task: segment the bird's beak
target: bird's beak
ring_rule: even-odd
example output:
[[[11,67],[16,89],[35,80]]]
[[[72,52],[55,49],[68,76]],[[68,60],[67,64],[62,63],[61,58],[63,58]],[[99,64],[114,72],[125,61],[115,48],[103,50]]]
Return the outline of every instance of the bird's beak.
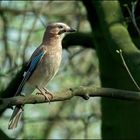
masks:
[[[68,32],[76,32],[76,29],[75,29],[71,27],[65,31]]]
[[[71,27],[67,28],[59,31],[58,35],[59,33],[59,35],[66,32],[76,32],[76,29],[75,29]]]

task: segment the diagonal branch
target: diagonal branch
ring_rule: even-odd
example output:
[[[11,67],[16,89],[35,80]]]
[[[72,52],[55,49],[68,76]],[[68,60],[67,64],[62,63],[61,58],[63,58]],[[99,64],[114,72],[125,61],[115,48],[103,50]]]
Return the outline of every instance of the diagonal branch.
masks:
[[[66,91],[59,92],[55,93],[53,99],[50,101],[52,102],[68,100],[74,97],[74,96],[78,96],[83,98],[87,100],[88,99],[91,97],[104,97],[116,99],[126,100],[135,101],[140,100],[140,92],[132,91],[123,90],[110,88],[102,88],[92,87],[94,86],[89,87],[79,86],[81,87],[66,90]],[[22,97],[24,96],[19,96],[8,98],[0,98],[0,110],[6,108],[8,108],[15,105],[24,104],[31,104],[42,103],[46,103],[49,101],[45,100],[44,96],[40,95],[29,95],[29,96]],[[49,94],[48,96],[50,96]]]

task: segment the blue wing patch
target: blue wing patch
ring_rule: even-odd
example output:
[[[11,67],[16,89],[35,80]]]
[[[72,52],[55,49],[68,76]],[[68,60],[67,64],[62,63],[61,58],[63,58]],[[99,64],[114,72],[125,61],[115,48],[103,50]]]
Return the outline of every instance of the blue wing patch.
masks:
[[[28,72],[33,72],[39,62],[42,58],[44,56],[45,52],[42,52],[34,58],[31,62],[30,66],[27,72],[30,71]]]
[[[37,65],[40,61],[44,55],[46,53],[43,51],[40,53],[32,59],[32,60],[27,71],[24,76],[23,81],[22,79],[21,83],[18,88],[16,92],[15,96],[19,95],[22,89],[26,82],[32,74],[37,66]]]

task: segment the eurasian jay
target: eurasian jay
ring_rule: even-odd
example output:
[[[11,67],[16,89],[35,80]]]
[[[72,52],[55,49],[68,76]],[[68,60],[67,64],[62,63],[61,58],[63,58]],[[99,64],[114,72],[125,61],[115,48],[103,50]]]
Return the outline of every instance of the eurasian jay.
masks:
[[[25,96],[30,94],[33,93],[36,88],[40,91],[41,95],[42,93],[49,101],[49,99],[46,93],[49,93],[45,87],[46,87],[48,83],[55,75],[58,71],[60,65],[62,52],[62,34],[68,32],[75,32],[75,29],[74,29],[63,23],[53,23],[48,25],[45,31],[41,45],[36,49],[29,60],[28,64],[27,65],[27,71],[24,72],[23,79],[20,84],[16,92],[15,96],[21,95]],[[17,105],[14,109],[14,110],[9,122],[8,129],[11,129],[16,128],[19,121],[21,117],[23,110],[23,105]]]

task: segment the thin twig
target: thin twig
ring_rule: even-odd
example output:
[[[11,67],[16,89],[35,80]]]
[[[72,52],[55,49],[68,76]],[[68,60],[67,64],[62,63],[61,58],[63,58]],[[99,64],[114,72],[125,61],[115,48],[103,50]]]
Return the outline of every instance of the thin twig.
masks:
[[[84,118],[83,120],[84,128],[84,139],[88,139],[88,132],[89,120],[88,118]]]
[[[117,53],[119,53],[122,60],[123,64],[129,75],[135,85],[140,92],[140,88],[135,80],[132,75],[124,59],[121,48],[120,50],[116,50]]]
[[[11,55],[9,51],[9,47],[7,33],[8,35],[8,20],[4,12],[1,12],[0,15],[3,21],[3,38],[5,53],[4,51],[5,55],[4,57],[6,58],[3,60],[3,64],[4,66],[7,58],[8,60],[11,68],[12,64],[12,59]]]
[[[137,24],[135,16],[135,12],[136,6],[138,2],[138,1],[133,2],[131,3],[132,7],[131,11],[127,4],[124,5],[126,8],[129,14],[133,24],[134,24],[135,29],[136,27],[136,32],[137,30],[139,37],[140,35],[140,30]]]
[[[22,40],[22,35],[24,30],[26,32],[24,28],[24,26],[26,19],[25,21],[26,17],[26,13],[27,15],[26,11],[24,14],[23,12],[23,19],[22,17],[21,22],[19,26],[19,32],[18,39],[16,43],[18,44],[18,48],[16,52],[16,57],[19,58],[21,57],[21,54],[22,50],[21,52]],[[24,7],[24,9],[27,9],[28,5],[28,3],[26,3]],[[15,59],[15,65],[17,65],[17,61],[16,60],[18,59]],[[16,29],[17,31],[17,28]]]
[[[38,17],[44,28],[46,28],[46,23],[44,23],[44,22],[41,17],[42,16],[38,16],[38,11],[36,11],[36,9],[31,3],[32,10],[36,17],[37,16]],[[45,5],[46,5],[46,7],[49,2],[48,0]]]
[[[136,6],[138,1],[133,2],[131,3],[132,5],[132,21],[140,37],[140,30],[136,22],[135,13]]]
[[[29,40],[35,27],[36,23],[37,22],[39,17],[42,13],[42,12],[45,7],[47,3],[48,2],[44,3],[44,6],[43,4],[39,12],[35,14],[37,15],[36,16],[33,22],[31,30],[27,36],[23,49],[23,53],[22,57],[23,59],[23,63],[25,63],[25,53],[26,49],[28,46]]]

